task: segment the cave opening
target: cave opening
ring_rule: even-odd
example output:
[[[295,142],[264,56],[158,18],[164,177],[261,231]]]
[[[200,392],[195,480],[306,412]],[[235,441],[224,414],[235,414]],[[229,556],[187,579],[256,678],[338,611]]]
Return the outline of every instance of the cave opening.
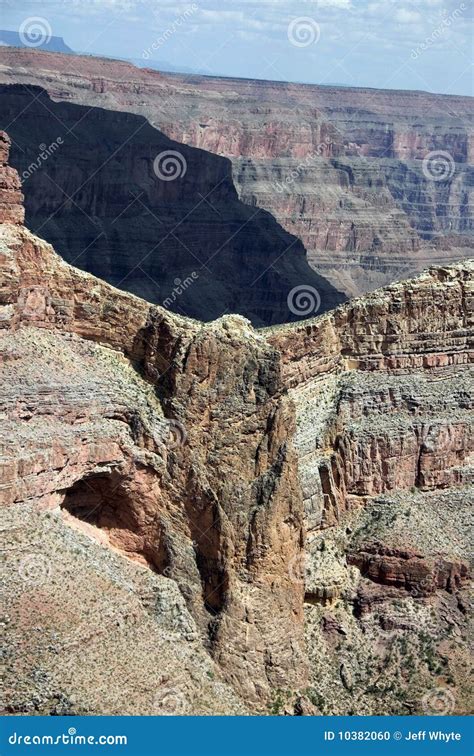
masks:
[[[140,563],[161,574],[169,567],[170,561],[163,527],[158,517],[151,521],[143,515],[142,496],[131,480],[124,477],[119,473],[113,471],[89,475],[77,481],[66,491],[60,508],[72,516],[79,526],[82,522],[88,534],[93,535],[95,529],[100,530],[109,545],[131,559]]]

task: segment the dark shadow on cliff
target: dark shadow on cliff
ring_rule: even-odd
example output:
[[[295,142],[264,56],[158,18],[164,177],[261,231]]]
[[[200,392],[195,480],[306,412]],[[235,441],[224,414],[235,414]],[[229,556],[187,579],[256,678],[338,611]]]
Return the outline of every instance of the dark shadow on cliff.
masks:
[[[257,327],[301,319],[288,308],[288,294],[296,286],[312,287],[320,293],[321,312],[334,308],[345,297],[309,267],[302,242],[284,230],[268,212],[239,201],[232,179],[230,160],[170,140],[140,116],[54,101],[39,87],[0,86],[1,125],[12,137],[11,162],[22,178],[26,212],[26,225],[36,234],[50,242],[65,260],[119,287],[176,312],[207,322],[226,313],[241,313]]]

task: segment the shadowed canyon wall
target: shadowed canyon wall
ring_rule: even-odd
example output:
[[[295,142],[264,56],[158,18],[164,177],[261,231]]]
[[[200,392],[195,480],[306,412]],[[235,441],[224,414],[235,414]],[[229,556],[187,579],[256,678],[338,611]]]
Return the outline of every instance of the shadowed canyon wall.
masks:
[[[295,590],[287,571],[287,561],[300,552],[302,541],[302,502],[296,475],[296,459],[287,438],[294,419],[282,391],[279,354],[237,316],[226,316],[208,327],[172,315],[63,263],[50,246],[27,231],[10,211],[2,215],[1,287],[2,362],[10,378],[3,383],[2,414],[2,502],[9,506],[32,503],[46,513],[62,508],[89,531],[100,529],[109,545],[177,583],[196,624],[202,647],[208,648],[231,685],[242,688],[244,697],[257,708],[270,698],[271,687],[305,687],[302,588]],[[16,208],[18,183],[13,171],[2,166],[2,190],[10,192]],[[88,341],[121,350],[127,359],[110,349],[88,350]],[[2,156],[5,161],[8,142],[3,138]],[[143,378],[132,368],[139,364]]]
[[[188,316],[209,321],[229,312],[239,312],[258,326],[298,319],[288,303],[290,292],[297,286],[311,286],[319,292],[322,312],[343,301],[344,296],[308,266],[302,242],[285,231],[269,213],[245,205],[237,198],[229,160],[171,141],[139,116],[64,103],[54,103],[42,90],[20,87],[0,87],[1,123],[8,125],[13,142],[11,161],[22,175],[27,224],[52,243],[65,259],[119,287]]]

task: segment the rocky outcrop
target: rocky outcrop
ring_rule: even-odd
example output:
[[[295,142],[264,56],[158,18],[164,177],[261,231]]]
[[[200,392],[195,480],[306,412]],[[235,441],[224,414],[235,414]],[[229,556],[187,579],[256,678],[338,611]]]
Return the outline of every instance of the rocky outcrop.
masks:
[[[298,409],[298,443],[307,516],[315,527],[334,525],[347,508],[350,497],[365,497],[400,489],[437,489],[470,482],[469,465],[472,453],[472,263],[432,270],[413,280],[394,285],[354,301],[333,313],[291,328],[268,329],[268,340],[283,354],[283,374]]]
[[[441,559],[437,561],[427,559],[418,553],[399,549],[386,549],[374,545],[371,549],[348,557],[348,563],[356,565],[364,576],[373,581],[388,586],[393,585],[417,592],[420,596],[432,593],[438,588],[454,592],[458,589],[468,574],[469,568],[466,561],[452,562]]]
[[[473,107],[471,98],[418,92],[373,90],[164,74],[112,60],[77,56],[73,59],[36,50],[4,49],[0,51],[0,81],[43,85],[53,98],[142,114],[171,138],[231,158],[235,184],[244,203],[268,210],[288,232],[303,240],[310,264],[349,296],[358,295],[429,267],[472,256],[473,220],[472,213]]]
[[[9,153],[11,143],[8,135],[4,132],[0,132],[0,222],[5,223],[22,224],[24,220],[23,195],[21,192],[21,184],[17,172],[8,165]]]
[[[247,316],[256,326],[296,320],[299,314],[287,304],[292,289],[305,284],[318,290],[322,311],[337,306],[345,297],[309,267],[301,241],[287,233],[266,211],[246,206],[238,198],[233,184],[230,161],[170,140],[141,117],[53,101],[42,91],[21,86],[0,88],[2,121],[10,126],[12,141],[11,162],[22,175],[27,224],[53,245],[63,258],[119,287],[178,313],[206,321],[234,312]]]
[[[427,691],[446,687],[450,713],[467,711],[468,599],[472,460],[471,301],[472,265],[465,263],[437,269],[345,305],[312,321],[257,331],[243,318],[231,314],[206,325],[167,312],[68,265],[51,248],[19,223],[2,223],[0,241],[0,325],[3,378],[0,409],[2,435],[0,492],[9,539],[7,557],[8,712],[56,714],[401,713],[425,711]]]

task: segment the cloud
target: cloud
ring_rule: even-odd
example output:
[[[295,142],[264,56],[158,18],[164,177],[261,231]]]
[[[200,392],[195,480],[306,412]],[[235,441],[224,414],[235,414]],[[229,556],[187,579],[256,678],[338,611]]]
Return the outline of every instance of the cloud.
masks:
[[[316,0],[316,4],[318,7],[327,8],[331,7],[341,9],[350,9],[352,6],[351,0]]]
[[[406,8],[401,8],[396,11],[395,16],[395,20],[400,23],[409,24],[418,23],[421,19],[421,14],[417,11],[412,11]]]

